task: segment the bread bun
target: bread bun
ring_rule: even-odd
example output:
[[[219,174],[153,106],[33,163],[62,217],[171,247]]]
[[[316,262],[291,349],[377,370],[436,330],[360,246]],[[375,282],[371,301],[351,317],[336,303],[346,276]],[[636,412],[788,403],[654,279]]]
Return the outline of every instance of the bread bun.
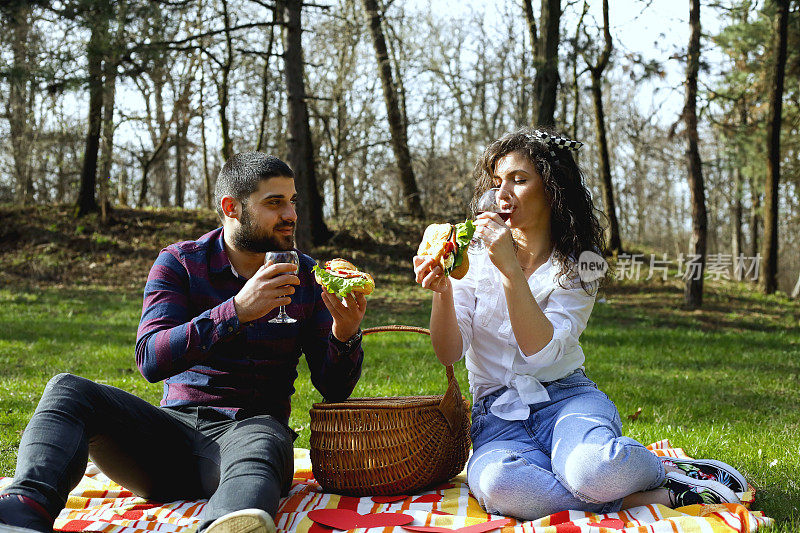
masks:
[[[469,258],[467,253],[464,253],[462,257],[462,261],[460,265],[456,267],[451,271],[450,276],[455,279],[462,279],[467,273],[469,269]]]
[[[447,269],[444,263],[445,247],[452,230],[453,226],[447,222],[442,224],[431,224],[425,229],[422,240],[418,248],[417,255],[422,256],[430,256],[441,265],[442,268],[446,273]]]
[[[326,270],[349,270],[358,271],[358,269],[350,262],[344,259],[340,258],[335,258],[325,263]]]

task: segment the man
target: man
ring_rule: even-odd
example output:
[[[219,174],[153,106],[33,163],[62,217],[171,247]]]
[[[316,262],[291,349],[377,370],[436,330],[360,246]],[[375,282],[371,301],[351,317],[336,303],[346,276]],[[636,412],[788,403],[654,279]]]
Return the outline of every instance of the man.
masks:
[[[143,375],[150,382],[164,380],[164,395],[159,408],[123,391],[68,374],[58,375],[49,382],[21,441],[14,481],[0,497],[0,524],[50,532],[54,519],[65,505],[68,493],[80,480],[89,456],[109,477],[140,496],[158,501],[208,497],[199,529],[211,533],[272,532],[279,499],[288,489],[293,475],[293,442],[297,435],[289,428],[290,400],[301,352],[305,354],[315,387],[329,400],[341,401],[350,395],[359,377],[363,358],[359,329],[367,304],[362,294],[340,301],[313,283],[312,258],[299,253],[299,268],[289,264],[264,264],[266,251],[293,249],[296,218],[294,173],[283,161],[271,156],[253,152],[234,155],[223,167],[216,184],[216,204],[223,226],[196,240],[174,244],[162,250],[150,272],[144,293],[143,310],[136,342],[136,362]],[[269,323],[282,304],[297,322],[290,324]]]

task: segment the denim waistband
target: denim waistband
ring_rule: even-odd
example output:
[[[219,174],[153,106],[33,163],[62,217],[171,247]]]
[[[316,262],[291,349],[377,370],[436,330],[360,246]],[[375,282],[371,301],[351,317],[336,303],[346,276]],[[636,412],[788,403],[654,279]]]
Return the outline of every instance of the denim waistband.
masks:
[[[503,394],[509,387],[503,386],[497,390],[485,395],[473,403],[473,410],[477,410],[480,414],[486,414],[489,410],[490,404],[494,402],[494,400]],[[557,382],[567,378],[577,373],[586,374],[582,368],[578,368],[564,376],[555,380],[549,381],[539,381],[545,388]]]

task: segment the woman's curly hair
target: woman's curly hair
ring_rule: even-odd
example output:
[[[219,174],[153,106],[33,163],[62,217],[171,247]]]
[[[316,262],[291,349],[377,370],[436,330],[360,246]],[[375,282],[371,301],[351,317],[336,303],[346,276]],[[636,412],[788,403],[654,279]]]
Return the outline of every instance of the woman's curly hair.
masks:
[[[563,287],[562,280],[570,278],[575,274],[578,259],[583,251],[591,251],[604,257],[606,253],[604,230],[599,218],[605,219],[605,215],[595,207],[581,171],[574,159],[570,150],[549,144],[526,127],[504,135],[490,144],[479,159],[473,173],[475,184],[473,207],[481,194],[493,186],[496,165],[501,158],[511,153],[518,152],[527,158],[541,177],[546,195],[551,207],[551,235],[554,257],[560,265],[559,284]],[[581,279],[581,285],[587,293],[592,294],[590,287]],[[548,128],[536,128],[554,135],[559,134]],[[601,282],[609,276],[608,271]]]

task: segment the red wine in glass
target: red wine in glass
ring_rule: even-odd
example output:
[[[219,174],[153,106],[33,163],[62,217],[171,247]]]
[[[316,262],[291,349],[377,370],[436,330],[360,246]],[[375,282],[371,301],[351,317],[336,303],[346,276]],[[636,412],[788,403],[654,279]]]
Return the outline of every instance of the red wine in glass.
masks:
[[[481,214],[485,212],[489,212],[496,213],[506,223],[510,217],[516,205],[515,197],[507,190],[495,187],[489,189],[483,193],[476,204],[476,213]],[[477,251],[482,251],[485,247],[483,241],[478,237],[474,237],[470,242],[470,250]]]
[[[299,259],[296,251],[292,250],[287,251],[270,251],[265,254],[265,263],[269,262],[276,263],[287,263],[295,265],[299,265]],[[274,323],[286,324],[298,322],[298,321],[288,315],[285,310],[285,306],[281,305],[277,316],[267,322]]]

